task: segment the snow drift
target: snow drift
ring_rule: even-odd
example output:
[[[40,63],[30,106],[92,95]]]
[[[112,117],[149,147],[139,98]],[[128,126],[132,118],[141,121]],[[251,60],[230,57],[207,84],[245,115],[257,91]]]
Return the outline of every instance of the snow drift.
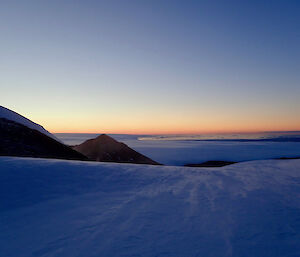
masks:
[[[241,163],[221,168],[196,168],[86,162],[22,158],[0,157],[0,242],[1,256],[27,257],[32,256],[54,257],[131,256],[245,256],[300,256],[300,160],[275,160]]]

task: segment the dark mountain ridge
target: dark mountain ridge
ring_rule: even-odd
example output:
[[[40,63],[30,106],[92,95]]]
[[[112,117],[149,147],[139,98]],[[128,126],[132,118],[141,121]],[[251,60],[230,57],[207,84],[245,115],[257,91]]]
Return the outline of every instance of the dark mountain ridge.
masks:
[[[37,130],[33,129],[21,124],[4,118],[0,118],[0,156],[14,156],[27,157],[50,158],[60,159],[79,160],[86,160],[88,158],[69,147],[42,133]]]

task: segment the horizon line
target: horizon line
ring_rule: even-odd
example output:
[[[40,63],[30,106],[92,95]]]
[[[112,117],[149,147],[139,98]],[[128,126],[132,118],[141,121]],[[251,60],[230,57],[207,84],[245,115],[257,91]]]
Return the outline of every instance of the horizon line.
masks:
[[[277,130],[273,130],[269,131],[229,131],[219,132],[221,131],[215,132],[192,132],[184,133],[180,132],[176,133],[172,132],[168,133],[163,132],[161,133],[151,133],[147,132],[143,133],[126,133],[106,132],[52,132],[50,133],[57,134],[110,134],[135,135],[191,135],[210,134],[248,134],[267,133],[300,133],[300,130],[281,130],[275,131]]]

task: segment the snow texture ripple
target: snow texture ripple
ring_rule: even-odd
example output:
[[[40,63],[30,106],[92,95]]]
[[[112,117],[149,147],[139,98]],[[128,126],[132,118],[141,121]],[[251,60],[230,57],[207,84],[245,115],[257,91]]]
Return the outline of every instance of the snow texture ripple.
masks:
[[[198,168],[99,163],[25,158],[0,157],[0,255],[7,257],[49,257],[144,256],[176,256],[181,257],[208,256],[273,256],[300,256],[300,160],[273,160],[246,162],[220,168]]]

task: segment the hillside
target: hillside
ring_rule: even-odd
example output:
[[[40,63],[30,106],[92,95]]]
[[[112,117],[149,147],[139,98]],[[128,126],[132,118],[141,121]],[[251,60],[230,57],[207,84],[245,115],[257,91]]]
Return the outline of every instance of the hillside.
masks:
[[[83,155],[77,152],[71,148],[67,146],[39,131],[28,127],[19,123],[9,120],[0,117],[0,156],[10,156],[33,157],[51,158],[60,159],[87,160],[87,158]]]
[[[46,130],[40,125],[15,112],[2,106],[0,106],[0,118],[6,119],[23,125],[31,129],[36,130],[43,134],[56,140],[59,141],[55,136],[48,131]]]
[[[131,163],[140,164],[145,164],[158,165],[158,163],[132,149],[125,144],[117,141],[108,135],[103,134],[93,139],[90,139],[86,141],[79,145],[74,146],[73,149],[86,156],[91,160],[99,161],[104,162]]]
[[[279,257],[300,256],[300,160],[275,160],[246,162],[218,168],[199,168],[122,164],[0,157],[0,242],[1,256],[26,257],[37,256],[50,257],[141,256],[146,257],[158,256],[187,257],[204,256],[238,256],[242,257],[265,256]]]

